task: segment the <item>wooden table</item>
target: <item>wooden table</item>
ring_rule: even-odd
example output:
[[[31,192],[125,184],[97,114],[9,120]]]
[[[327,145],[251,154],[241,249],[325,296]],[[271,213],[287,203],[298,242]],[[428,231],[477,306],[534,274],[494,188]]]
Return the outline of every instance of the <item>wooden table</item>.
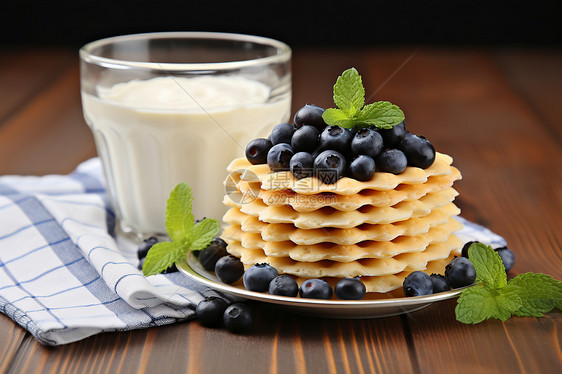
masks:
[[[330,49],[311,48],[294,50],[294,111],[308,102],[327,107],[332,105],[332,84],[342,71],[354,65],[362,75],[368,96],[376,91],[376,99],[388,99],[405,110],[408,128],[429,138],[439,151],[452,155],[464,178],[456,186],[460,194],[457,201],[464,217],[485,225],[505,238],[517,257],[512,274],[541,271],[562,280],[562,149],[562,50],[402,48]],[[0,314],[0,372],[99,373],[132,372],[191,373],[459,373],[556,373],[562,371],[561,311],[553,311],[543,318],[513,318],[505,322],[489,320],[475,326],[459,324],[454,317],[455,300],[440,302],[412,314],[380,319],[350,320],[328,320],[292,315],[258,304],[258,324],[250,335],[233,335],[222,329],[207,329],[194,322],[129,332],[101,334],[70,345],[48,348],[38,344],[32,336],[5,316]],[[1,50],[0,56],[0,174],[69,173],[78,163],[96,155],[92,137],[82,118],[79,90],[78,56],[75,49]]]

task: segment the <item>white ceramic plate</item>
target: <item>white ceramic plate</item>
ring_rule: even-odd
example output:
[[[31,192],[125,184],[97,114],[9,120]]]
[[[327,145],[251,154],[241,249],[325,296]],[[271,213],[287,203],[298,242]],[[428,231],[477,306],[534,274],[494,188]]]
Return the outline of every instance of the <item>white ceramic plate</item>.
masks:
[[[457,297],[462,289],[457,289],[432,295],[424,296],[382,299],[378,300],[363,300],[355,301],[306,299],[298,297],[285,297],[250,291],[223,283],[212,273],[205,270],[190,252],[185,260],[176,263],[178,269],[186,276],[208,287],[221,292],[248,299],[269,303],[296,313],[329,318],[376,318],[392,316],[413,312],[428,306],[435,302]]]

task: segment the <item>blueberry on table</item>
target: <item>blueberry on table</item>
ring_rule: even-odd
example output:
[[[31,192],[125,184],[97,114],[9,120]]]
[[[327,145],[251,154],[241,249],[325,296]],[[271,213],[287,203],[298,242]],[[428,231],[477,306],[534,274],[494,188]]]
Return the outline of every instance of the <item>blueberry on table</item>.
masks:
[[[320,153],[314,160],[314,172],[317,178],[319,178],[324,184],[333,184],[339,179],[345,176],[345,172],[347,168],[347,163],[345,157],[340,153],[334,150],[327,150]]]
[[[243,283],[246,289],[250,291],[261,292],[267,291],[269,289],[269,285],[272,280],[279,275],[277,270],[269,264],[265,263],[257,263],[249,268],[244,272],[243,279]]]
[[[272,171],[284,171],[289,170],[290,165],[290,161],[294,153],[292,148],[289,144],[283,143],[275,145],[269,150],[267,157],[267,163]]]
[[[228,304],[225,300],[219,297],[212,296],[205,299],[198,303],[195,310],[197,319],[201,322],[202,325],[210,327],[215,327],[221,325],[223,321],[223,316]]]
[[[294,120],[294,124],[297,129],[305,125],[310,125],[316,127],[320,132],[327,126],[322,117],[325,110],[318,106],[311,104],[307,104],[304,106],[295,113]]]
[[[373,158],[377,156],[383,149],[383,138],[379,132],[374,129],[369,127],[365,127],[360,129],[356,131],[351,141],[350,148],[351,146],[351,152],[355,155],[365,155],[369,156]]]
[[[376,168],[375,161],[371,157],[364,155],[360,155],[354,159],[349,166],[348,173],[350,177],[359,181],[367,181],[371,179],[374,173]]]
[[[350,130],[339,126],[328,126],[321,132],[320,137],[320,147],[325,150],[335,150],[341,153],[347,153],[350,148],[350,146],[353,136]]]
[[[446,291],[450,290],[450,287],[445,278],[444,275],[438,274],[431,274],[430,277],[432,282],[433,288],[433,293],[437,293]]]
[[[239,303],[234,303],[227,307],[223,315],[223,322],[226,328],[230,331],[234,333],[241,333],[249,330],[253,323],[253,314],[250,308],[245,304],[238,302]]]
[[[158,243],[158,239],[155,237],[149,237],[141,242],[137,250],[138,259],[140,260],[146,257],[149,250],[154,244]]]
[[[162,270],[162,274],[168,274],[178,272],[178,270],[175,263],[173,264],[163,271]]]
[[[400,122],[402,123],[396,125],[389,129],[380,129],[379,132],[384,142],[384,146],[387,148],[394,148],[398,146],[403,139],[406,133],[405,121]]]
[[[215,268],[215,273],[218,278],[224,283],[230,284],[237,281],[241,278],[244,273],[244,267],[242,263],[238,258],[231,255],[221,257],[216,263]]]
[[[344,300],[360,300],[364,298],[366,294],[366,288],[364,284],[360,279],[356,278],[343,278],[338,282],[334,288],[334,292],[337,298]]]
[[[449,285],[453,288],[458,288],[466,286],[473,284],[476,278],[476,272],[474,267],[472,263],[467,258],[463,257],[457,257],[452,260],[445,268],[445,277]]]
[[[267,163],[267,159],[268,153],[272,146],[272,142],[268,139],[262,138],[258,138],[249,142],[246,148],[245,153],[247,159],[250,163],[254,165]]]
[[[495,250],[501,258],[507,273],[513,266],[515,261],[515,256],[513,252],[506,247],[499,247],[501,248],[496,248]]]
[[[429,295],[433,294],[433,284],[431,279],[429,275],[421,271],[414,271],[408,275],[405,279],[403,283],[403,290],[406,297]]]
[[[401,151],[397,149],[386,149],[381,152],[377,157],[375,161],[378,169],[383,172],[386,172],[394,174],[398,174],[405,170],[408,164],[408,161],[405,154]]]
[[[203,268],[209,271],[214,271],[217,261],[228,254],[226,250],[226,244],[223,239],[218,238],[213,240],[207,247],[200,251],[198,258]]]
[[[279,275],[272,280],[269,285],[269,294],[282,296],[295,297],[298,295],[298,290],[299,288],[297,283],[291,276],[287,275]]]
[[[306,152],[311,152],[318,148],[319,144],[319,137],[320,133],[316,127],[309,125],[304,125],[295,131],[290,142],[292,147],[295,152],[305,151]]]
[[[274,145],[282,143],[286,143],[290,144],[292,138],[295,131],[295,127],[291,124],[287,123],[280,123],[273,128],[269,138],[273,146]]]
[[[313,174],[314,158],[310,153],[304,152],[299,152],[294,154],[290,161],[290,170],[295,178],[300,179],[312,176]]]
[[[398,148],[403,151],[407,158],[409,166],[418,167],[424,169],[432,165],[437,155],[433,146],[425,137],[407,132],[405,135]]]
[[[325,280],[319,279],[309,279],[304,281],[301,285],[299,289],[299,294],[301,298],[324,299],[331,299],[333,291],[329,284]]]

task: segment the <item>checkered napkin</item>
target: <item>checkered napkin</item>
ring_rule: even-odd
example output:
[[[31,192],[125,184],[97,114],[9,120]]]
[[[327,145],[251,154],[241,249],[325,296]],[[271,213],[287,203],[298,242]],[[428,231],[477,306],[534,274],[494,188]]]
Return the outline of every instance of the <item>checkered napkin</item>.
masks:
[[[56,345],[73,342],[104,331],[123,331],[167,324],[194,318],[194,306],[206,296],[218,295],[213,291],[201,286],[178,273],[144,277],[137,268],[138,262],[135,245],[113,235],[114,215],[107,203],[99,159],[92,159],[82,164],[72,174],[37,177],[27,176],[0,176],[0,310],[27,330],[43,344]],[[458,235],[462,241],[477,240],[496,246],[506,245],[504,240],[487,229],[461,219],[466,226]]]

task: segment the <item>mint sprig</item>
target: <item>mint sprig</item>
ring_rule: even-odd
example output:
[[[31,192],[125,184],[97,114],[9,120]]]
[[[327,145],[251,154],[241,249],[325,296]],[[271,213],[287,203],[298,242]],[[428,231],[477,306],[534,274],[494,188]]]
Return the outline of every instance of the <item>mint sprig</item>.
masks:
[[[171,192],[167,202],[165,226],[167,232],[171,240],[157,243],[149,250],[142,268],[143,274],[147,276],[158,274],[165,270],[186,255],[189,250],[199,250],[205,248],[218,233],[219,229],[219,222],[215,219],[207,218],[196,224],[194,222],[194,217],[192,213],[192,206],[193,198],[191,188],[185,183],[179,183]]]
[[[336,82],[333,88],[333,99],[337,108],[330,108],[325,111],[322,116],[325,122],[329,125],[335,125],[350,129],[356,126],[374,126],[383,129],[389,129],[403,121],[405,117],[401,109],[397,106],[387,101],[379,101],[365,105],[365,91],[361,77],[355,68],[351,68],[344,71],[341,76],[337,78]]]
[[[540,273],[529,273],[521,274],[508,281],[502,260],[492,247],[479,243],[475,243],[470,246],[468,253],[470,260],[475,267],[478,284],[461,292],[455,311],[457,321],[468,324],[476,324],[490,318],[494,318],[504,321],[514,315],[524,317],[539,317],[550,311],[555,307],[560,309],[562,305],[562,282],[554,279],[550,276]]]

